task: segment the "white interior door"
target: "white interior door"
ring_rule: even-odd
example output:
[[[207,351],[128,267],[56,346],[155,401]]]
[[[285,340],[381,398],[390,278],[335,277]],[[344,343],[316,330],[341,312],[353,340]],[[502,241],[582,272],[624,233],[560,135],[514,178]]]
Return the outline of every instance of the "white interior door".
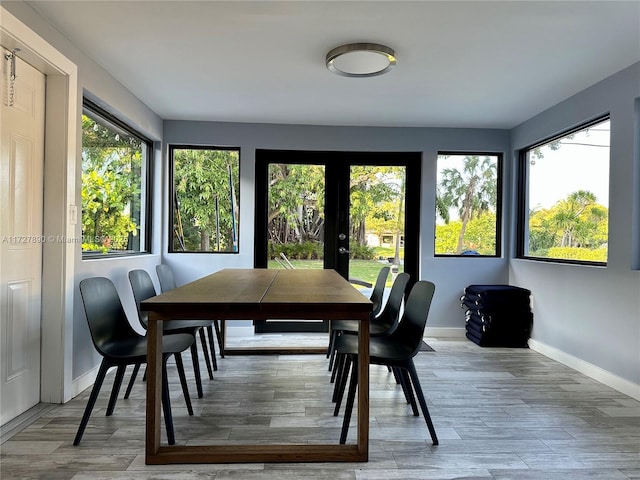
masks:
[[[5,57],[9,52],[2,48],[2,100],[0,110],[0,292],[0,376],[0,424],[4,424],[38,403],[40,399],[41,305],[42,248],[43,201],[45,76],[34,68],[19,59],[15,59],[15,82],[10,81],[11,61]]]

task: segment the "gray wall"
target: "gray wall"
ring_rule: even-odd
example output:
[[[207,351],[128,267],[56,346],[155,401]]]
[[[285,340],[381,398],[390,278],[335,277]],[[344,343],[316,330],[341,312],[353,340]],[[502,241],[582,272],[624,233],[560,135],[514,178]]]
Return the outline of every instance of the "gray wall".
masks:
[[[135,313],[126,274],[129,269],[144,268],[150,271],[162,258],[178,269],[178,282],[184,282],[228,266],[249,267],[253,266],[253,206],[254,152],[256,148],[344,150],[419,151],[423,153],[421,212],[421,278],[433,280],[438,286],[429,322],[429,326],[463,328],[463,316],[457,301],[463,287],[471,283],[511,283],[529,288],[534,292],[535,340],[636,384],[640,384],[640,274],[640,213],[638,185],[640,181],[638,119],[640,90],[639,65],[634,66],[552,108],[509,132],[504,130],[418,128],[356,128],[163,121],[158,116],[48,24],[24,2],[3,2],[3,6],[79,66],[78,99],[86,90],[155,141],[164,141],[165,147],[156,157],[154,254],[124,259],[82,261],[79,248],[75,260],[75,280],[101,274],[114,280],[133,322]],[[540,139],[566,129],[607,111],[612,113],[612,144],[610,218],[610,262],[606,268],[549,264],[513,259],[515,218],[513,200],[503,202],[508,226],[503,229],[503,242],[511,251],[496,259],[475,258],[437,259],[433,257],[436,157],[438,149],[505,152],[505,199],[513,199],[515,190],[514,151]],[[240,253],[236,255],[163,255],[167,248],[166,143],[200,144],[241,147],[240,223]],[[68,373],[75,379],[97,366],[80,303],[77,297],[73,325],[73,371]],[[80,205],[80,185],[76,204]]]
[[[508,262],[507,258],[434,258],[436,159],[438,151],[485,151],[507,153],[509,146],[509,134],[507,130],[427,128],[335,127],[173,121],[164,121],[164,137],[165,145],[180,144],[227,146],[241,147],[241,165],[239,254],[163,254],[163,260],[176,270],[180,284],[226,267],[242,267],[249,268],[253,267],[254,181],[255,149],[259,148],[274,149],[348,151],[417,151],[422,153],[421,218],[415,220],[421,222],[420,260],[420,278],[434,281],[438,286],[430,312],[429,327],[463,328],[465,317],[459,305],[459,298],[465,285],[472,283],[508,283]],[[163,252],[166,252],[167,222],[165,217],[163,237]],[[506,179],[510,174],[510,165],[506,162]],[[508,212],[510,202],[504,202]]]
[[[517,160],[517,150],[603,114],[611,113],[611,143],[609,221],[609,258],[607,267],[596,267],[545,263],[514,259],[510,261],[509,282],[531,289],[534,296],[534,323],[533,338],[543,345],[570,355],[636,384],[640,384],[640,274],[638,262],[640,243],[639,193],[640,175],[639,143],[640,117],[637,107],[640,96],[640,62],[570,98],[513,129],[512,140],[513,163]],[[516,217],[511,215],[512,232],[515,227]],[[515,186],[515,175],[511,183]],[[516,248],[512,242],[512,253]]]

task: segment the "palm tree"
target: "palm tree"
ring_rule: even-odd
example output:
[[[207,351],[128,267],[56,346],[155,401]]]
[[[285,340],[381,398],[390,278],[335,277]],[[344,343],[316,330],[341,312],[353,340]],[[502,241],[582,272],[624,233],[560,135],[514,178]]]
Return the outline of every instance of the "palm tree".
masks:
[[[570,194],[567,199],[558,203],[557,212],[553,215],[553,220],[557,227],[562,231],[561,246],[572,247],[576,242],[576,235],[579,230],[582,223],[584,223],[582,218],[587,209],[595,205],[597,200],[595,194],[591,192],[583,190],[579,190]]]
[[[466,156],[461,170],[456,168],[447,168],[442,171],[442,177],[438,187],[438,192],[436,203],[440,215],[447,224],[449,220],[448,209],[453,207],[457,208],[461,222],[461,228],[458,238],[456,254],[461,254],[467,225],[472,218],[476,218],[485,212],[494,210],[497,202],[497,164],[488,156],[481,158],[477,156]]]

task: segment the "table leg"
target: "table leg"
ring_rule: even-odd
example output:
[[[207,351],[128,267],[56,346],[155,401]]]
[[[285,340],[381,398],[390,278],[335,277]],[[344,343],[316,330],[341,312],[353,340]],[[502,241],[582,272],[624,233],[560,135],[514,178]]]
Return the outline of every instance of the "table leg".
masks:
[[[219,346],[221,354],[221,356],[226,354],[226,325],[226,321],[223,319],[220,320],[221,339],[221,343]]]
[[[357,448],[359,453],[364,456],[364,461],[368,461],[369,429],[369,338],[370,334],[369,315],[360,318],[359,331],[359,347],[358,354],[359,358],[358,367],[358,401],[357,424]]]
[[[149,312],[148,319],[147,342],[147,369],[146,416],[146,463],[149,463],[149,458],[157,454],[161,445],[161,395],[163,354],[162,349],[162,340],[163,320],[156,320],[156,316],[153,312]]]

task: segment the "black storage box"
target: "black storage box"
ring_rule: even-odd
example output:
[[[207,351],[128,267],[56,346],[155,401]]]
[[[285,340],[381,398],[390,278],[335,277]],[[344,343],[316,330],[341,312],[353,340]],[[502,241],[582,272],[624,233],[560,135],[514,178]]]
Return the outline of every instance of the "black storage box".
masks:
[[[469,285],[461,298],[461,307],[466,310],[465,316],[466,334],[467,338],[480,346],[511,347],[527,348],[533,322],[533,315],[530,305],[530,291],[524,288],[508,285]]]

